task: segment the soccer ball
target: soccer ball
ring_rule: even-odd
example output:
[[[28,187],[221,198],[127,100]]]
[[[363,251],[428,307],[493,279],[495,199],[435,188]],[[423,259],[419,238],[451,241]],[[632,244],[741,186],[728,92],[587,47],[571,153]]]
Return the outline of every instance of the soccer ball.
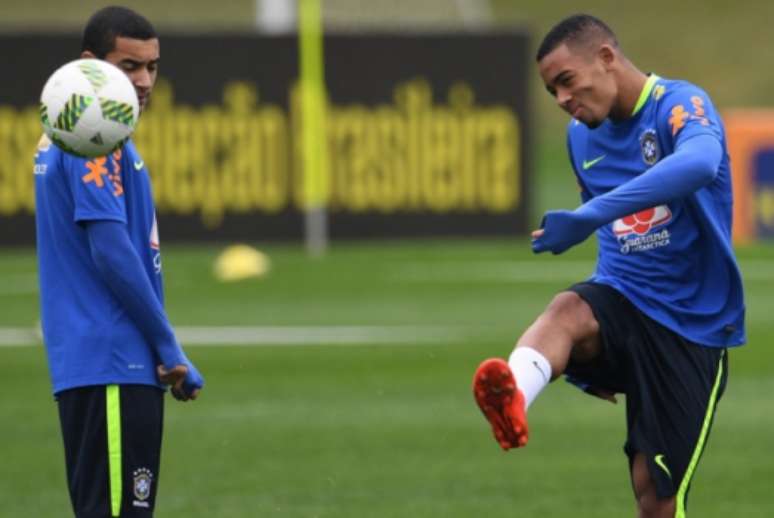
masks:
[[[79,59],[66,64],[58,69],[50,76],[43,89],[40,102],[40,116],[44,131],[51,141],[66,152],[85,157],[96,157],[108,154],[120,147],[133,132],[139,116],[138,98],[129,78],[117,67],[105,61],[94,59]]]

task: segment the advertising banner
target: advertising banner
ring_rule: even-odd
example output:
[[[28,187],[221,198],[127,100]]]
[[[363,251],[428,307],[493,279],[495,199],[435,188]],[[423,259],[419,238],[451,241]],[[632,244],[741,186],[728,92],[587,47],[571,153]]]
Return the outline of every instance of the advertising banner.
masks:
[[[774,238],[774,110],[755,110],[745,109],[730,111],[724,114],[733,177],[734,207],[733,233],[736,242],[745,243],[760,238]]]
[[[528,86],[532,65],[526,33],[341,34],[324,37],[327,100],[325,124],[329,154],[328,209],[331,238],[519,234],[527,231],[531,128]],[[297,38],[247,35],[164,35],[161,39],[160,76],[148,107],[133,138],[151,174],[163,241],[295,239],[303,235],[304,202]],[[33,156],[41,131],[37,104],[42,85],[54,69],[79,55],[79,37],[68,35],[8,36],[0,37],[0,44],[13,55],[0,86],[0,243],[34,243],[34,207]]]

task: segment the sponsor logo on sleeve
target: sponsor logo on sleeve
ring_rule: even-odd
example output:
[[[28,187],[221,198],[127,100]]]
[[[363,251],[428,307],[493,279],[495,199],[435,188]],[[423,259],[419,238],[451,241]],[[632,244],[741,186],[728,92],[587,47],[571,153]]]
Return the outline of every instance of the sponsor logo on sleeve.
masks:
[[[82,181],[86,184],[94,183],[95,187],[102,189],[106,184],[106,178],[109,182],[113,189],[113,195],[117,197],[123,195],[124,192],[122,184],[120,162],[121,152],[119,149],[110,156],[104,156],[91,159],[85,163],[87,174],[82,176]],[[112,167],[109,170],[107,163],[110,157]]]
[[[88,173],[82,176],[82,180],[85,184],[94,183],[98,188],[102,188],[104,184],[103,176],[108,174],[107,168],[105,166],[107,159],[106,157],[99,157],[88,161],[85,163]]]
[[[668,121],[670,125],[672,132],[673,137],[685,126],[686,122],[690,115],[685,109],[683,105],[677,105],[672,108],[670,117]]]
[[[676,136],[679,131],[686,126],[687,121],[695,121],[704,126],[710,126],[710,121],[707,116],[705,106],[705,102],[703,98],[699,96],[692,96],[690,99],[692,111],[688,111],[683,104],[675,105],[671,110],[670,118],[668,120],[672,131],[672,135]]]
[[[698,120],[702,125],[707,126],[709,125],[709,120],[707,119],[704,104],[704,100],[699,96],[692,96],[691,101],[694,111],[692,118]]]

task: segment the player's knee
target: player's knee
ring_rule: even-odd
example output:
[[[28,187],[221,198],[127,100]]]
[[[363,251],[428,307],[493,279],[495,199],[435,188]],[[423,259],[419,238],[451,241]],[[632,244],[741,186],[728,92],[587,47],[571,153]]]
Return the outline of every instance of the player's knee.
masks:
[[[638,495],[637,501],[638,513],[639,518],[673,518],[675,514],[675,501],[674,497],[668,498],[658,498],[655,491]]]
[[[558,326],[565,328],[575,341],[582,340],[598,333],[599,329],[599,325],[594,316],[588,304],[577,293],[568,291],[557,294],[545,310],[544,315]]]
[[[632,466],[632,480],[638,511],[639,518],[673,518],[675,511],[675,497],[659,498],[654,482],[647,467],[644,455],[638,453]]]

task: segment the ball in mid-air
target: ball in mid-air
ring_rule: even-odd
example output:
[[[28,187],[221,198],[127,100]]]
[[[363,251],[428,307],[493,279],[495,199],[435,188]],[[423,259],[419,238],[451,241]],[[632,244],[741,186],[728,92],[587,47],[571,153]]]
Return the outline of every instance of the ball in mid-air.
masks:
[[[40,114],[44,131],[51,141],[65,151],[83,157],[94,157],[106,155],[120,147],[133,132],[139,116],[139,107],[137,95],[133,85],[125,73],[115,66],[105,61],[94,59],[79,59],[63,65],[50,76],[43,89],[40,102]]]

